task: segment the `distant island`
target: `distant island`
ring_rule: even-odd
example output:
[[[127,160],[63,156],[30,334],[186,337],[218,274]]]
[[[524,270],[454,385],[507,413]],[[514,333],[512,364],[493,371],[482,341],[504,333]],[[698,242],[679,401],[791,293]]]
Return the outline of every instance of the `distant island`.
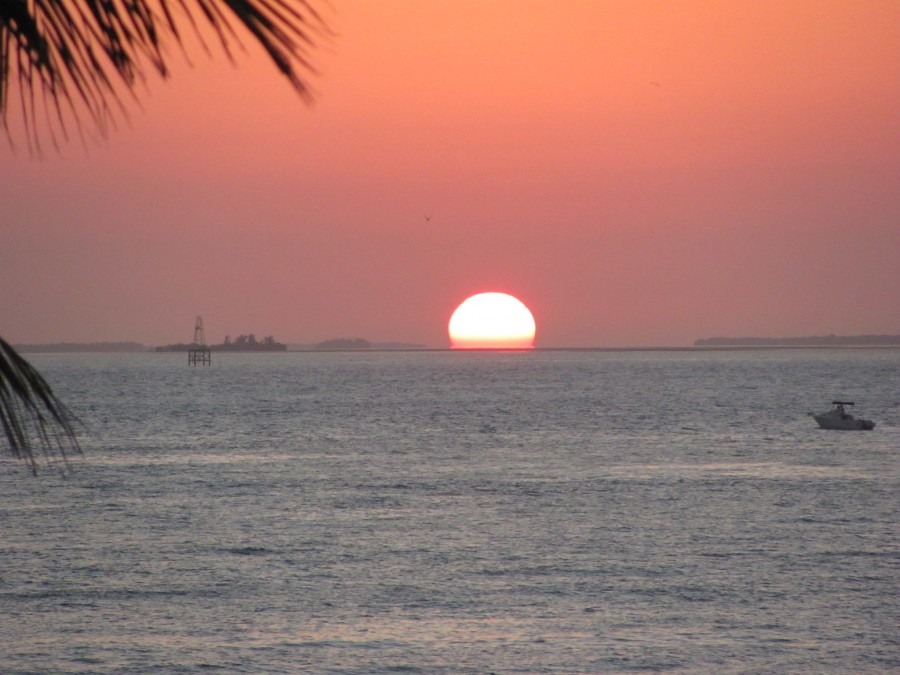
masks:
[[[323,341],[313,345],[313,349],[318,350],[365,350],[373,348],[370,342],[361,338],[337,338]]]
[[[99,352],[139,352],[148,351],[148,347],[136,342],[98,342],[86,343],[61,342],[57,343],[31,344],[15,344],[14,348],[18,351],[24,353],[61,353],[74,352],[78,353]]]
[[[900,346],[900,335],[868,335],[848,336],[829,335],[825,336],[816,336],[785,338],[759,337],[718,337],[699,339],[694,342],[694,346],[701,347],[837,347]]]
[[[225,352],[266,352],[287,351],[287,345],[276,341],[271,335],[258,341],[254,334],[241,335],[232,341],[231,336],[226,337],[223,343],[206,346],[210,351]],[[184,352],[197,349],[203,346],[195,344],[178,343],[156,347],[155,352]]]
[[[294,347],[298,350],[332,351],[379,350],[409,350],[426,349],[426,346],[421,344],[388,342],[389,343],[373,343],[365,339],[359,338],[334,338],[310,345],[298,345]]]

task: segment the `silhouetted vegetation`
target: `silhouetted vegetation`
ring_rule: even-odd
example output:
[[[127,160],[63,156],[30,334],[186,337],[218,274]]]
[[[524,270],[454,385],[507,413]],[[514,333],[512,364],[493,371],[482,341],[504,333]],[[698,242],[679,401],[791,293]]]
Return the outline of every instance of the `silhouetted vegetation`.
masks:
[[[237,336],[233,341],[229,335],[221,344],[206,346],[210,351],[225,352],[253,352],[286,351],[287,345],[276,341],[271,335],[258,341],[254,334]],[[186,352],[202,346],[191,343],[177,343],[158,347],[153,351],[160,352]]]
[[[35,474],[38,466],[36,451],[40,449],[49,461],[55,454],[66,461],[67,450],[81,452],[74,428],[75,419],[37,370],[18,354],[7,342],[0,338],[0,424],[14,456],[25,461]]]
[[[0,124],[12,145],[14,139],[9,126],[10,94],[13,86],[21,96],[12,109],[18,112],[29,149],[40,153],[42,133],[46,133],[55,148],[75,132],[81,139],[98,131],[102,136],[124,111],[123,94],[135,95],[136,85],[145,81],[149,70],[167,78],[169,61],[188,29],[200,36],[200,24],[209,28],[230,59],[233,46],[243,48],[235,23],[240,24],[264,49],[278,69],[304,98],[310,99],[309,89],[301,74],[313,71],[308,54],[318,38],[331,34],[313,6],[313,0],[178,0],[130,0],[126,2],[98,2],[94,0],[0,0]],[[66,447],[79,449],[69,414],[40,374],[7,343],[0,338],[0,425],[14,455],[36,469],[31,430],[46,454],[65,456]],[[266,349],[286,349],[285,345],[269,345]]]
[[[222,344],[210,346],[210,351],[285,351],[287,348],[286,344],[277,342],[272,336],[265,337],[259,342],[254,335],[250,334],[248,335],[241,335],[233,340],[228,336]]]
[[[243,49],[238,24],[262,46],[277,68],[303,97],[311,98],[302,73],[313,72],[308,53],[317,41],[330,33],[310,0],[131,0],[127,2],[99,2],[93,0],[1,0],[0,5],[0,125],[9,130],[10,109],[18,114],[30,149],[40,152],[42,137],[48,137],[56,148],[74,132],[82,137],[97,131],[102,135],[126,112],[123,94],[134,95],[137,84],[144,82],[151,71],[168,78],[170,60],[187,33],[194,32],[205,49],[209,49],[201,33],[217,42],[230,59],[234,48]],[[14,107],[9,105],[11,87],[18,89],[20,99]]]

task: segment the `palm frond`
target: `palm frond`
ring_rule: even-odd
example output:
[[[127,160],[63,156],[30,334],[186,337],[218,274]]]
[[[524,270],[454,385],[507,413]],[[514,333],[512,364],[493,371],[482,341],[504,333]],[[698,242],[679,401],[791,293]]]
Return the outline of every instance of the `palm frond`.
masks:
[[[280,71],[307,101],[311,96],[305,76],[315,72],[308,55],[318,40],[329,34],[328,28],[309,0],[0,0],[0,121],[12,143],[9,126],[11,89],[16,86],[20,94],[19,112],[30,150],[41,152],[41,128],[47,132],[55,146],[75,132],[83,138],[86,132],[97,131],[103,136],[125,113],[121,93],[133,94],[136,84],[146,79],[149,71],[165,78],[169,73],[170,46],[183,47],[182,25],[188,25],[204,45],[201,24],[207,23],[230,59],[233,45],[241,46],[240,27],[258,41]],[[87,129],[81,119],[86,117],[91,124]]]
[[[65,406],[56,396],[48,382],[8,343],[0,337],[0,425],[13,455],[29,464],[33,473],[37,473],[38,465],[36,449],[42,450],[48,462],[59,456],[67,464],[67,451],[81,452],[74,427],[75,419]]]

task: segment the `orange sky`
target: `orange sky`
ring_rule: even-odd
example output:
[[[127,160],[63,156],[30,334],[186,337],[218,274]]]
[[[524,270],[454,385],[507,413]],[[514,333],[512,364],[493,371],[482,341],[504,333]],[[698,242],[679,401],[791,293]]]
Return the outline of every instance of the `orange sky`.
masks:
[[[536,346],[681,346],[707,336],[900,333],[900,4],[894,0],[695,2],[623,0],[333,0],[322,8],[337,36],[314,53],[316,104],[308,108],[255,48],[234,67],[219,53],[212,62],[193,45],[190,68],[176,53],[170,81],[150,80],[139,107],[106,143],[84,152],[77,143],[40,161],[0,148],[0,334],[15,342],[134,340],[152,345],[190,340],[195,314],[203,315],[210,341],[249,332],[293,343],[347,337],[447,346],[448,317],[465,296],[481,291],[511,292],[531,309],[538,325]]]

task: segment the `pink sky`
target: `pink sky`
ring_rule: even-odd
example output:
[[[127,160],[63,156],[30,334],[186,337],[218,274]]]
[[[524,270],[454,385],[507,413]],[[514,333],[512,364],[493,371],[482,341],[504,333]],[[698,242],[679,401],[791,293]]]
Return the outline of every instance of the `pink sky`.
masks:
[[[683,346],[701,337],[900,333],[900,2],[865,0],[697,2],[623,0],[334,0],[323,11],[338,35],[314,53],[316,104],[308,108],[255,48],[234,67],[218,52],[212,62],[194,44],[191,68],[175,53],[171,80],[149,80],[140,104],[106,143],[84,150],[76,143],[40,161],[0,146],[0,334],[14,342],[135,340],[150,345],[190,341],[195,315],[203,315],[209,342],[248,332],[292,343],[347,337],[448,346],[447,322],[458,303],[476,292],[503,291],[520,298],[535,314],[538,347]]]

